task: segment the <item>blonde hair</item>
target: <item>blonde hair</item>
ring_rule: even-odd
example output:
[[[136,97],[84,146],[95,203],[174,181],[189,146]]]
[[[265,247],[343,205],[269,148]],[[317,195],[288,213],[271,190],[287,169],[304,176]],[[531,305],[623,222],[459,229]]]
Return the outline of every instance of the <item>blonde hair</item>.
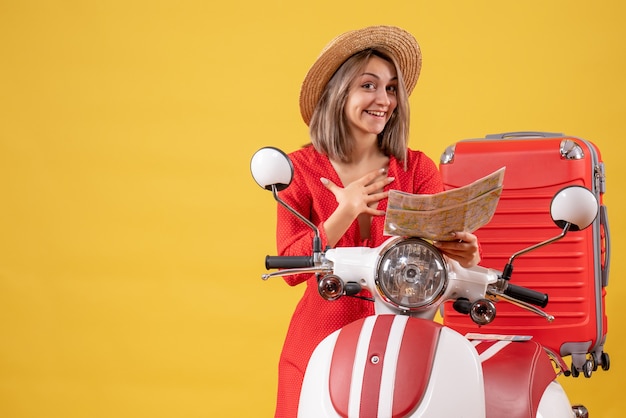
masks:
[[[377,56],[391,63],[396,70],[398,78],[397,99],[397,106],[383,130],[378,136],[379,149],[387,156],[394,156],[400,161],[405,162],[408,144],[409,126],[409,108],[408,95],[402,74],[394,57],[388,52],[379,48],[373,48],[356,53],[345,61],[333,75],[326,85],[313,113],[309,127],[311,141],[316,150],[332,159],[344,162],[349,162],[354,143],[348,138],[348,124],[345,116],[344,109],[352,81],[359,75],[372,56]]]

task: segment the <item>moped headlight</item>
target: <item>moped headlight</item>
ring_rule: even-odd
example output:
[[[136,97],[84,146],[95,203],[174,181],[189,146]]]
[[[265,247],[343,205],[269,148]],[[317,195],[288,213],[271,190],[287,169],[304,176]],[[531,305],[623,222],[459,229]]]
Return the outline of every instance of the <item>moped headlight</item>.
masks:
[[[414,311],[430,306],[439,299],[445,290],[447,279],[447,272],[444,259],[439,250],[429,243],[419,238],[410,238],[392,241],[389,246],[383,249],[377,268],[376,278],[375,282],[383,299],[401,309]]]

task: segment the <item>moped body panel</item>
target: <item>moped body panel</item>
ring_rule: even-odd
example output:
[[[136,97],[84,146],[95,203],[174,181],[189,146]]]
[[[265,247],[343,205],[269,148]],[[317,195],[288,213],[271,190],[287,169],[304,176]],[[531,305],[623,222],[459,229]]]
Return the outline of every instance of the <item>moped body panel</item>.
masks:
[[[310,359],[303,383],[299,408],[299,417],[440,417],[485,418],[484,386],[480,361],[472,344],[461,335],[433,321],[397,315],[376,315],[355,322],[332,334],[319,345]]]
[[[349,417],[359,418],[374,417],[425,417],[498,418],[502,416],[526,418],[570,418],[574,417],[568,398],[560,385],[554,380],[556,376],[550,361],[539,344],[533,341],[520,342],[504,341],[470,341],[453,330],[433,321],[405,316],[384,314],[372,316],[352,323],[324,339],[315,350],[309,362],[303,383],[298,418]]]

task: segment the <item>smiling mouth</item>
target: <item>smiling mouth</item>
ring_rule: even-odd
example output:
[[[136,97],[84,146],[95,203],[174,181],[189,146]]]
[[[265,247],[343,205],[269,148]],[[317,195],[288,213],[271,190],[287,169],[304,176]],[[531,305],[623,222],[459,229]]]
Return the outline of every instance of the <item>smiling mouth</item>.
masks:
[[[365,112],[373,116],[380,117],[384,117],[386,114],[386,112],[380,111],[367,111]]]

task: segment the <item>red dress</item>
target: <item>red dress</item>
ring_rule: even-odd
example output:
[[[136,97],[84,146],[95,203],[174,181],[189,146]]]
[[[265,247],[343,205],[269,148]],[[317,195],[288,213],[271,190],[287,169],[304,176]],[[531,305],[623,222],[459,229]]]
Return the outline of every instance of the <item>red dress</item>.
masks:
[[[317,344],[328,335],[351,322],[374,313],[373,303],[356,298],[344,297],[332,302],[326,301],[319,296],[314,275],[296,275],[283,278],[291,287],[306,281],[306,289],[293,314],[284,344],[279,363],[279,375],[276,418],[296,417],[301,386],[308,360]],[[322,248],[326,248],[327,242],[322,223],[335,211],[337,205],[335,196],[321,184],[320,177],[326,177],[342,188],[342,183],[327,157],[318,153],[311,145],[289,154],[294,166],[294,177],[290,187],[279,193],[280,198],[318,227],[322,240]],[[389,161],[388,176],[396,178],[385,190],[394,189],[412,193],[431,194],[444,190],[440,174],[434,162],[422,152],[409,150],[407,157],[407,171],[403,170],[405,165],[392,156]],[[279,255],[311,255],[313,230],[278,204],[277,233],[277,246]],[[357,220],[353,223],[335,247],[349,247],[360,246],[375,247],[383,243],[388,237],[383,236],[384,216],[377,216],[372,219],[370,239],[361,239]],[[378,202],[378,209],[386,210],[387,198]]]

